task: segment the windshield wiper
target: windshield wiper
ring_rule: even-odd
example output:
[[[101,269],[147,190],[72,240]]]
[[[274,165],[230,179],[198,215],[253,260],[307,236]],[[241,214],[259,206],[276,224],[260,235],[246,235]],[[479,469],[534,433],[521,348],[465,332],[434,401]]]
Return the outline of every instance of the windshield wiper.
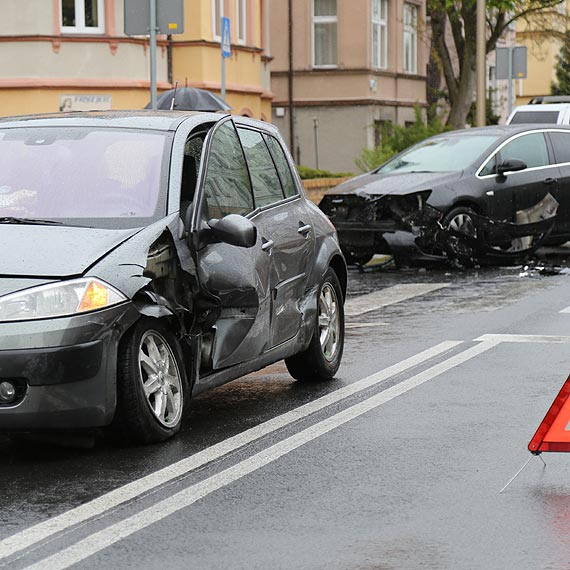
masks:
[[[52,220],[36,219],[28,218],[12,217],[8,216],[6,217],[0,217],[0,224],[14,224],[37,225],[63,225],[63,222]]]

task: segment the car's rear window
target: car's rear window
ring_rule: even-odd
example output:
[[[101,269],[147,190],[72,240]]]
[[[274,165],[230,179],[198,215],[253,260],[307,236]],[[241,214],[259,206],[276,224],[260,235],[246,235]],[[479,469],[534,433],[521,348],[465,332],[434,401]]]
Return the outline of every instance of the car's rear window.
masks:
[[[5,216],[57,220],[70,220],[87,225],[86,220],[115,220],[118,227],[139,225],[142,220],[152,218],[156,213],[163,185],[161,181],[165,151],[166,134],[162,132],[124,129],[100,129],[43,127],[34,129],[23,128],[0,130],[0,218]]]
[[[540,111],[516,111],[509,124],[556,124],[558,120],[559,111]]]

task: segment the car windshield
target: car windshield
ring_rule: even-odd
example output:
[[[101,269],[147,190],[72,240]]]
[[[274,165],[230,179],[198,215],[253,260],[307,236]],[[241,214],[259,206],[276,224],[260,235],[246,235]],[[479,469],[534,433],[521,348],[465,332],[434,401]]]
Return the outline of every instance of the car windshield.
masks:
[[[467,135],[461,136],[455,135],[445,136],[429,139],[396,157],[374,172],[381,174],[396,172],[400,173],[411,172],[446,172],[461,171],[470,165],[494,143],[498,140],[499,136],[489,135]]]
[[[20,220],[55,220],[63,223],[96,227],[110,227],[125,228],[145,225],[158,215],[165,201],[161,196],[161,182],[167,137],[165,133],[145,130],[38,127],[0,130],[0,218]]]

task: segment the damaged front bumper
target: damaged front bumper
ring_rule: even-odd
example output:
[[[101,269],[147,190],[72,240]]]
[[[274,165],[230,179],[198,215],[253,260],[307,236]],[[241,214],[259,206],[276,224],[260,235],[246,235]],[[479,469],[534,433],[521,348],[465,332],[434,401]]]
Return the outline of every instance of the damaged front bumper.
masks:
[[[376,196],[363,193],[342,195],[326,194],[319,206],[336,227],[342,249],[349,263],[364,263],[375,254],[391,254],[398,260],[450,260],[462,262],[501,262],[519,260],[532,253],[542,244],[554,226],[558,204],[550,194],[531,208],[517,212],[514,222],[498,220],[472,213],[475,231],[468,233],[447,227],[443,223],[444,213],[426,203],[432,191],[425,191],[406,195],[386,195]]]

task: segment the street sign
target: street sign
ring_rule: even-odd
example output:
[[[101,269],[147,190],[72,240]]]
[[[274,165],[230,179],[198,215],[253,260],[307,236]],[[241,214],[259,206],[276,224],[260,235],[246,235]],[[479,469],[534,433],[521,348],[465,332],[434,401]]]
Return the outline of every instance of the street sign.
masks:
[[[221,21],[222,23],[221,29],[222,33],[221,38],[221,45],[222,57],[227,58],[231,58],[231,34],[230,19],[226,17],[222,17]]]
[[[500,80],[505,79],[523,79],[527,77],[527,46],[511,46],[509,47],[502,47],[496,48],[496,79]],[[511,74],[509,77],[509,55],[512,54],[512,58],[511,62],[512,66],[511,70]]]
[[[156,16],[157,24],[157,33],[166,35],[171,34],[182,34],[184,31],[184,0],[157,0],[157,12]],[[150,9],[150,4],[149,0],[124,0],[124,26],[126,35],[149,35]]]

